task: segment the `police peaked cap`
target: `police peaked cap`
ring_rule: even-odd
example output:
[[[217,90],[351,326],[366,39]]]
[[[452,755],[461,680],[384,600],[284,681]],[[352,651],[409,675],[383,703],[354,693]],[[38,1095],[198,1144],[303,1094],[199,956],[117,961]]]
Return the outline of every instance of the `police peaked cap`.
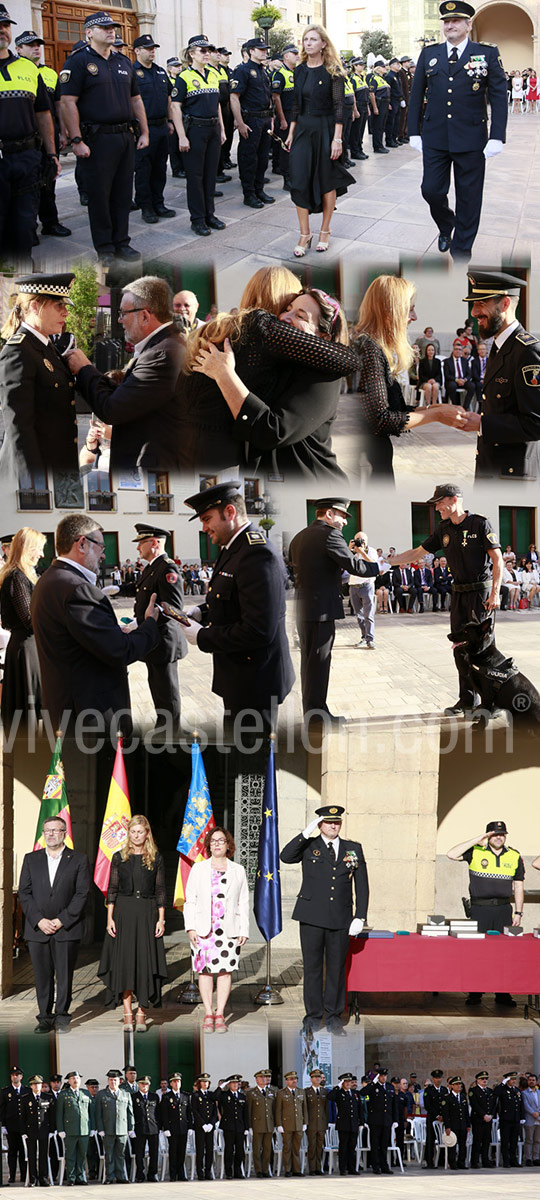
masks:
[[[181,1081],[182,1077],[182,1075],[180,1072],[176,1071],[168,1077],[168,1081],[171,1082],[176,1080]]]
[[[136,38],[133,43],[133,49],[142,48],[159,48],[160,44],[155,42],[151,34],[145,34]]]
[[[327,497],[329,496],[315,500],[315,510],[326,509],[335,509],[348,516],[348,511],[350,500],[342,497]]]
[[[463,18],[469,20],[475,17],[475,9],[469,4],[454,0],[443,0],[439,7],[440,16],[442,20],[456,18],[454,17]]]
[[[97,26],[106,27],[106,28],[114,26],[121,28],[121,23],[113,20],[110,14],[106,12],[98,12],[87,15],[84,20],[84,27],[87,29]]]
[[[317,816],[325,820],[342,820],[345,810],[344,806],[332,805],[325,805],[316,810],[315,811]]]
[[[120,34],[116,35],[114,40],[113,47],[127,46],[128,44],[124,40]]]
[[[137,543],[149,537],[165,538],[169,535],[169,531],[161,529],[156,526],[142,523],[136,523],[135,528],[137,532],[137,536],[133,540],[133,542]]]
[[[448,484],[438,485],[436,487],[433,496],[425,502],[429,504],[435,504],[440,500],[446,498],[451,498],[463,495],[461,486],[449,483]]]
[[[463,1082],[460,1076],[459,1075],[455,1075],[448,1078],[448,1084],[451,1086],[456,1084],[460,1084],[460,1086]]]
[[[504,272],[468,271],[469,294],[464,298],[465,302],[472,302],[498,298],[507,295],[513,297],[519,297],[522,288],[527,288],[527,282],[519,277]]]
[[[72,272],[50,274],[39,273],[20,276],[14,280],[14,290],[19,294],[27,294],[38,295],[48,299],[61,299],[71,303],[68,299],[72,282],[76,278]]]
[[[211,509],[234,501],[240,493],[241,482],[233,480],[221,483],[205,489],[185,499],[186,506],[195,510],[194,516],[190,517],[190,521],[195,519]]]
[[[5,23],[16,24],[17,22],[12,19],[8,13],[4,5],[0,3],[0,24]]]
[[[431,1071],[431,1077],[434,1078],[442,1078],[443,1076],[443,1071],[440,1069],[436,1069]]]
[[[181,61],[180,60],[177,56],[169,57],[166,61],[166,65],[168,66],[181,65]]]
[[[211,1078],[210,1074],[206,1072],[203,1072],[196,1077],[195,1082],[210,1082]]]
[[[239,1074],[234,1074],[230,1076],[229,1076],[227,1080],[228,1083],[235,1082],[241,1082],[243,1077]]]
[[[137,1081],[137,1083],[146,1083],[150,1085],[151,1084],[151,1080],[150,1076],[146,1075],[142,1076],[140,1076]]]
[[[15,535],[13,533],[6,535],[0,537],[0,545],[10,545]]]
[[[217,47],[217,52],[224,55],[228,55],[232,54],[232,51],[227,48],[223,46],[221,47]]]
[[[23,45],[28,45],[38,43],[44,45],[44,39],[40,38],[39,35],[32,30],[25,30],[15,38],[15,44],[18,48]]]
[[[508,832],[505,822],[501,821],[491,821],[486,826],[486,833],[492,833],[507,834]]]
[[[209,42],[207,36],[203,34],[192,36],[188,41],[187,48],[199,47],[205,49],[209,49]]]
[[[288,44],[282,49],[281,54],[283,55],[286,53],[294,53],[299,54],[299,50],[296,44]]]
[[[262,49],[267,50],[268,48],[265,42],[260,38],[252,38],[245,43],[243,48],[249,51],[253,49]]]

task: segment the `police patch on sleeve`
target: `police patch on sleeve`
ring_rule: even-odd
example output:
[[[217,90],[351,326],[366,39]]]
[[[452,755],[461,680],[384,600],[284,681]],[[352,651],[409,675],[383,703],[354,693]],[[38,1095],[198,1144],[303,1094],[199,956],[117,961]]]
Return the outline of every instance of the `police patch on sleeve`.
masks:
[[[499,546],[499,540],[495,533],[492,530],[491,532],[487,532],[487,539],[492,543],[498,546]]]
[[[96,76],[98,73],[98,67],[94,62],[93,64],[92,62],[87,64],[87,71],[92,75]]]
[[[237,80],[233,78],[230,82],[231,89],[234,89],[238,87],[238,80]]]
[[[176,97],[178,94],[178,90],[177,88],[173,88],[171,95],[172,97]]]
[[[531,387],[538,387],[540,384],[540,365],[530,365],[522,367],[522,373],[525,384]]]
[[[71,70],[62,70],[59,75],[59,79],[61,83],[66,83],[69,81],[71,74]]]

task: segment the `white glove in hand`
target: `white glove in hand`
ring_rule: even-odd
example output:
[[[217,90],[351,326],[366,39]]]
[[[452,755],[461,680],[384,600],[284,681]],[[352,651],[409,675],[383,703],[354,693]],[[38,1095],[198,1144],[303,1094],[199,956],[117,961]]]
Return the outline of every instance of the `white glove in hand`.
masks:
[[[211,1124],[204,1124],[203,1127],[204,1132],[207,1133],[213,1130],[213,1125]]]
[[[65,1135],[66,1137],[65,1131],[60,1131],[60,1137],[61,1139],[65,1139]]]
[[[284,1130],[285,1129],[281,1126],[278,1126],[276,1130],[282,1134],[283,1134]]]
[[[192,607],[194,608],[184,609],[184,615],[188,617],[192,621],[194,621],[200,624],[202,615],[200,607]]]
[[[422,151],[422,140],[421,136],[417,135],[411,135],[409,144],[412,148],[417,151],[421,153]]]
[[[314,820],[311,821],[308,825],[303,831],[303,837],[307,839],[314,831],[318,826],[321,818],[317,816]]]
[[[362,933],[365,922],[364,919],[358,918],[354,918],[351,923],[349,930],[349,935],[354,937],[358,936]]]
[[[489,139],[484,149],[484,155],[486,159],[497,155],[501,153],[503,149],[503,142],[495,139]]]
[[[193,645],[197,645],[197,636],[201,628],[200,623],[190,620],[189,626],[181,625],[188,642]]]
[[[302,1127],[302,1131],[305,1132],[307,1128],[307,1125],[304,1124]]]
[[[403,108],[407,107],[406,106],[406,104],[405,100],[402,99],[400,103],[400,107]]]
[[[135,1130],[132,1130],[128,1131],[128,1137],[130,1138],[134,1138],[136,1137],[136,1133]]]
[[[101,589],[104,595],[112,596],[117,594],[120,590],[119,586],[110,584],[106,586]]]
[[[162,1132],[164,1132],[164,1136],[168,1138],[172,1137],[171,1136],[171,1132],[170,1130],[166,1130]]]

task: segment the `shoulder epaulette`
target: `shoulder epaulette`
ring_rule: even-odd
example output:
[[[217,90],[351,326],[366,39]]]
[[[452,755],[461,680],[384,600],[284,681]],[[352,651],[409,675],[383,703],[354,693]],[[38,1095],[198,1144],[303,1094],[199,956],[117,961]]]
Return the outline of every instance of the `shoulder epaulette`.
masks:
[[[246,537],[248,544],[253,545],[267,544],[266,539],[263,534],[263,533],[256,530],[246,530]]]
[[[9,345],[20,344],[25,338],[26,334],[24,330],[19,332],[14,333],[8,340],[7,344]]]
[[[538,337],[525,331],[521,333],[516,334],[516,340],[525,345],[530,345],[537,344],[540,340]]]

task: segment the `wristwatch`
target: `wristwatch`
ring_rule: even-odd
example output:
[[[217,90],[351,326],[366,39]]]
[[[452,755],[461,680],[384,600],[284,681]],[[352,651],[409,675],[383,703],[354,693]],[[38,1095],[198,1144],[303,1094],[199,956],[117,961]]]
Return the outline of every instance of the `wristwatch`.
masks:
[[[83,139],[80,135],[78,135],[70,139],[70,145],[74,145],[82,143]]]

